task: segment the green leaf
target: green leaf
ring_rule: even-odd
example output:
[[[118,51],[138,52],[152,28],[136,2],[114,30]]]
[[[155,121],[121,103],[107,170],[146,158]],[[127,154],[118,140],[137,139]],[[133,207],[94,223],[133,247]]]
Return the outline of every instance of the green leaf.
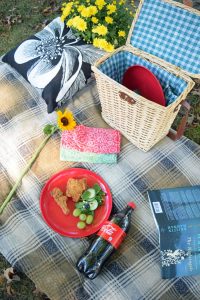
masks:
[[[47,124],[44,128],[43,130],[44,134],[49,135],[50,135],[56,131],[57,128],[58,130],[57,126],[49,124]]]
[[[100,191],[102,191],[100,186],[98,184],[94,184],[93,188],[95,191],[97,195]]]
[[[100,192],[99,190],[98,196],[101,196],[101,198],[106,195],[105,194],[102,190]]]
[[[97,200],[98,204],[98,205],[102,205],[103,201],[102,200],[102,196],[97,195],[95,198]]]
[[[84,200],[88,200],[90,196],[90,192],[89,191],[85,191],[81,196],[82,199]]]

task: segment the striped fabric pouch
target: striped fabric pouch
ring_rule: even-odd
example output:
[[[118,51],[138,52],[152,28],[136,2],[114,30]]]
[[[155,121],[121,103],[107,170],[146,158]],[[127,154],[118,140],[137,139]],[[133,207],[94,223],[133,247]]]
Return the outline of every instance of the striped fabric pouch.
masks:
[[[120,151],[121,134],[118,130],[103,128],[93,128],[80,125],[73,130],[67,131],[62,132],[60,152],[60,159],[63,161],[83,162],[100,163],[117,163],[117,155]]]

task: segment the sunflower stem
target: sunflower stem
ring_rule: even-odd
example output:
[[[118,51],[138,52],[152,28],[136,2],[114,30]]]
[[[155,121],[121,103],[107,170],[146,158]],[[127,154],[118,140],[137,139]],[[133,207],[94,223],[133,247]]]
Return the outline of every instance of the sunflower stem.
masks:
[[[3,211],[9,202],[12,198],[16,191],[18,187],[21,183],[23,178],[30,169],[39,155],[41,151],[44,147],[50,138],[58,129],[58,127],[54,126],[52,126],[52,130],[51,131],[45,138],[39,146],[28,163],[27,165],[22,172],[19,178],[14,185],[6,198],[0,207],[0,213],[1,215]]]

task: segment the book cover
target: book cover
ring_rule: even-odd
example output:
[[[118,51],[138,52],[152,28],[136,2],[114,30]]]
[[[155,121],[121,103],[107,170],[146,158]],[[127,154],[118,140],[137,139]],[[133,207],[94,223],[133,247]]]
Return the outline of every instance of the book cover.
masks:
[[[195,275],[200,274],[200,186],[192,186],[188,187],[184,187],[147,191],[151,208],[156,225],[158,227],[161,259],[161,270],[162,278],[169,278]]]

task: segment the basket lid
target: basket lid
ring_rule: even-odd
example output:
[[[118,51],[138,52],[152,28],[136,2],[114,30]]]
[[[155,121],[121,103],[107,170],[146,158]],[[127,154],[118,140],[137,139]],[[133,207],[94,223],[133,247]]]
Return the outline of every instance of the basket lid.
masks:
[[[188,75],[195,78],[200,78],[200,12],[194,9],[173,1],[171,0],[141,0],[137,13],[130,30],[127,44],[130,44],[134,47],[158,57],[167,62],[180,68]]]

